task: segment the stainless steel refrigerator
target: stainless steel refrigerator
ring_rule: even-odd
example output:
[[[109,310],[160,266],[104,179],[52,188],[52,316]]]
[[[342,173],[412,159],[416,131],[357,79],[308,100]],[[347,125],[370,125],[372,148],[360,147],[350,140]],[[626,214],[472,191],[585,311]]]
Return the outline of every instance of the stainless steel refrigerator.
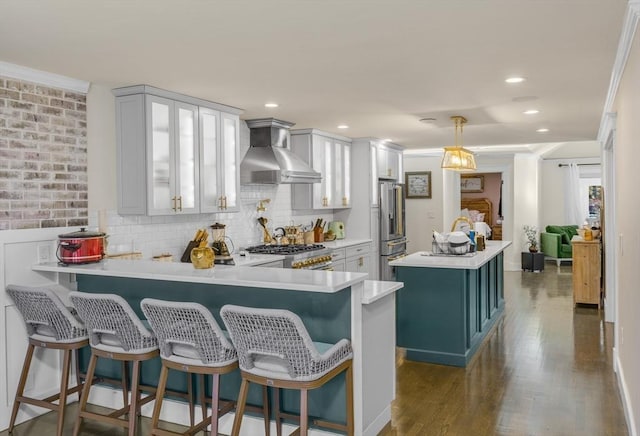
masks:
[[[405,216],[405,207],[403,185],[393,180],[384,180],[380,179],[379,185],[380,243],[380,280],[389,281],[395,280],[395,269],[388,264],[390,262],[406,255]]]

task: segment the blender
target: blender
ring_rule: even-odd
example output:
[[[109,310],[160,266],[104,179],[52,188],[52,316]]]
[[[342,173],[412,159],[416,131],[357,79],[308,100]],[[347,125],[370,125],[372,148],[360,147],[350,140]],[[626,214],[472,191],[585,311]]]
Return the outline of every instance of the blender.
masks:
[[[214,264],[234,265],[235,264],[232,257],[226,242],[225,229],[226,225],[220,223],[216,223],[211,225],[213,242],[212,243],[212,248],[215,254]]]

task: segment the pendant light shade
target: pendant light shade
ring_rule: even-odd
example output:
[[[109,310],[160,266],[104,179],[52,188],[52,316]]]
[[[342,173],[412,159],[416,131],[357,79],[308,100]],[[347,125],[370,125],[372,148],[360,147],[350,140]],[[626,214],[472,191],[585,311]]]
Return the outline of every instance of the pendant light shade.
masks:
[[[441,168],[450,170],[461,171],[472,171],[476,170],[475,155],[470,151],[462,147],[462,136],[463,124],[468,121],[462,116],[452,116],[451,118],[455,123],[455,145],[453,146],[444,147],[444,156],[441,164]],[[460,138],[460,142],[458,142],[458,138]]]

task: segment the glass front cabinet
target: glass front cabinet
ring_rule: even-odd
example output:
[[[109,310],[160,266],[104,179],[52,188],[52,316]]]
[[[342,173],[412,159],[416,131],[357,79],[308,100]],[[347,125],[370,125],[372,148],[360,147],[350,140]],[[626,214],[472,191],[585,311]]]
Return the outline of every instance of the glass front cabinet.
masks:
[[[241,110],[143,85],[115,89],[116,101],[117,174],[118,190],[118,213],[122,215],[165,215],[236,211],[238,203],[239,179],[239,149],[238,144],[239,116]]]
[[[321,183],[307,184],[294,184],[292,188],[292,203],[293,209],[342,209],[351,207],[351,139],[313,129],[291,130],[291,144],[292,150],[315,170],[322,175]]]

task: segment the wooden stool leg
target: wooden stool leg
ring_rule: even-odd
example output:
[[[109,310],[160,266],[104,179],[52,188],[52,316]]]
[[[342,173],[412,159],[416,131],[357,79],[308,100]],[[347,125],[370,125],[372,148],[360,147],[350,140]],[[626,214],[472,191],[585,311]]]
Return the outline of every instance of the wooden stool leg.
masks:
[[[202,413],[202,420],[205,420],[207,417],[206,386],[205,379],[205,375],[200,373],[198,377],[200,381],[199,391],[200,389],[200,401]]]
[[[247,396],[249,385],[249,381],[244,378],[243,377],[236,407],[236,412],[233,425],[231,436],[239,436],[242,419],[244,412]]]
[[[168,369],[163,363],[161,370],[158,384],[156,394],[156,399],[153,412],[152,419],[152,434],[154,434],[154,431],[159,428],[159,417],[165,392],[167,379],[168,375]]]
[[[212,374],[212,388],[211,397],[212,403],[211,426],[211,436],[218,436],[219,405],[220,374]]]
[[[193,374],[186,372],[185,375],[186,376],[187,390],[189,405],[190,427],[193,427],[195,423],[195,407],[193,387]]]
[[[267,386],[263,386],[263,412],[265,431],[265,436],[270,436],[270,422],[269,403],[268,388]]]
[[[64,420],[68,387],[69,378],[71,362],[71,350],[66,349],[68,350],[64,350],[63,357],[63,365],[61,377],[60,391],[58,409],[57,436],[62,436],[63,432]]]
[[[354,403],[353,380],[353,371],[352,364],[348,365],[345,375],[346,379],[346,405],[347,409],[346,413],[347,419],[347,436],[354,436]]]
[[[97,361],[98,357],[92,352],[87,372],[84,386],[82,392],[79,408],[79,412],[77,416],[75,425],[74,427],[73,436],[78,436],[82,420],[82,412],[86,411],[86,406],[95,371]]]
[[[128,384],[128,377],[129,369],[127,361],[122,361],[121,368],[121,383],[123,394],[123,407],[127,407],[129,403],[129,399],[128,393],[129,389]]]
[[[300,436],[308,436],[308,393],[307,389],[301,389],[300,392]]]
[[[78,399],[79,401],[82,393],[82,391],[83,387],[79,361],[79,351],[80,350],[77,349],[73,350],[73,356],[75,368],[75,374],[77,386],[81,387],[78,391]]]
[[[131,400],[129,408],[129,427],[128,436],[135,436],[136,432],[136,426],[138,414],[139,407],[140,391],[139,381],[140,375],[140,362],[137,360],[133,362],[133,370],[131,388]]]
[[[24,390],[35,347],[33,344],[29,343],[25,356],[21,373],[15,397],[8,431],[10,434],[13,430],[15,423],[20,404],[18,398],[23,396]]]
[[[280,409],[281,408],[280,399],[281,388],[276,388],[274,394],[274,411],[276,428],[277,436],[282,436],[282,419]]]

